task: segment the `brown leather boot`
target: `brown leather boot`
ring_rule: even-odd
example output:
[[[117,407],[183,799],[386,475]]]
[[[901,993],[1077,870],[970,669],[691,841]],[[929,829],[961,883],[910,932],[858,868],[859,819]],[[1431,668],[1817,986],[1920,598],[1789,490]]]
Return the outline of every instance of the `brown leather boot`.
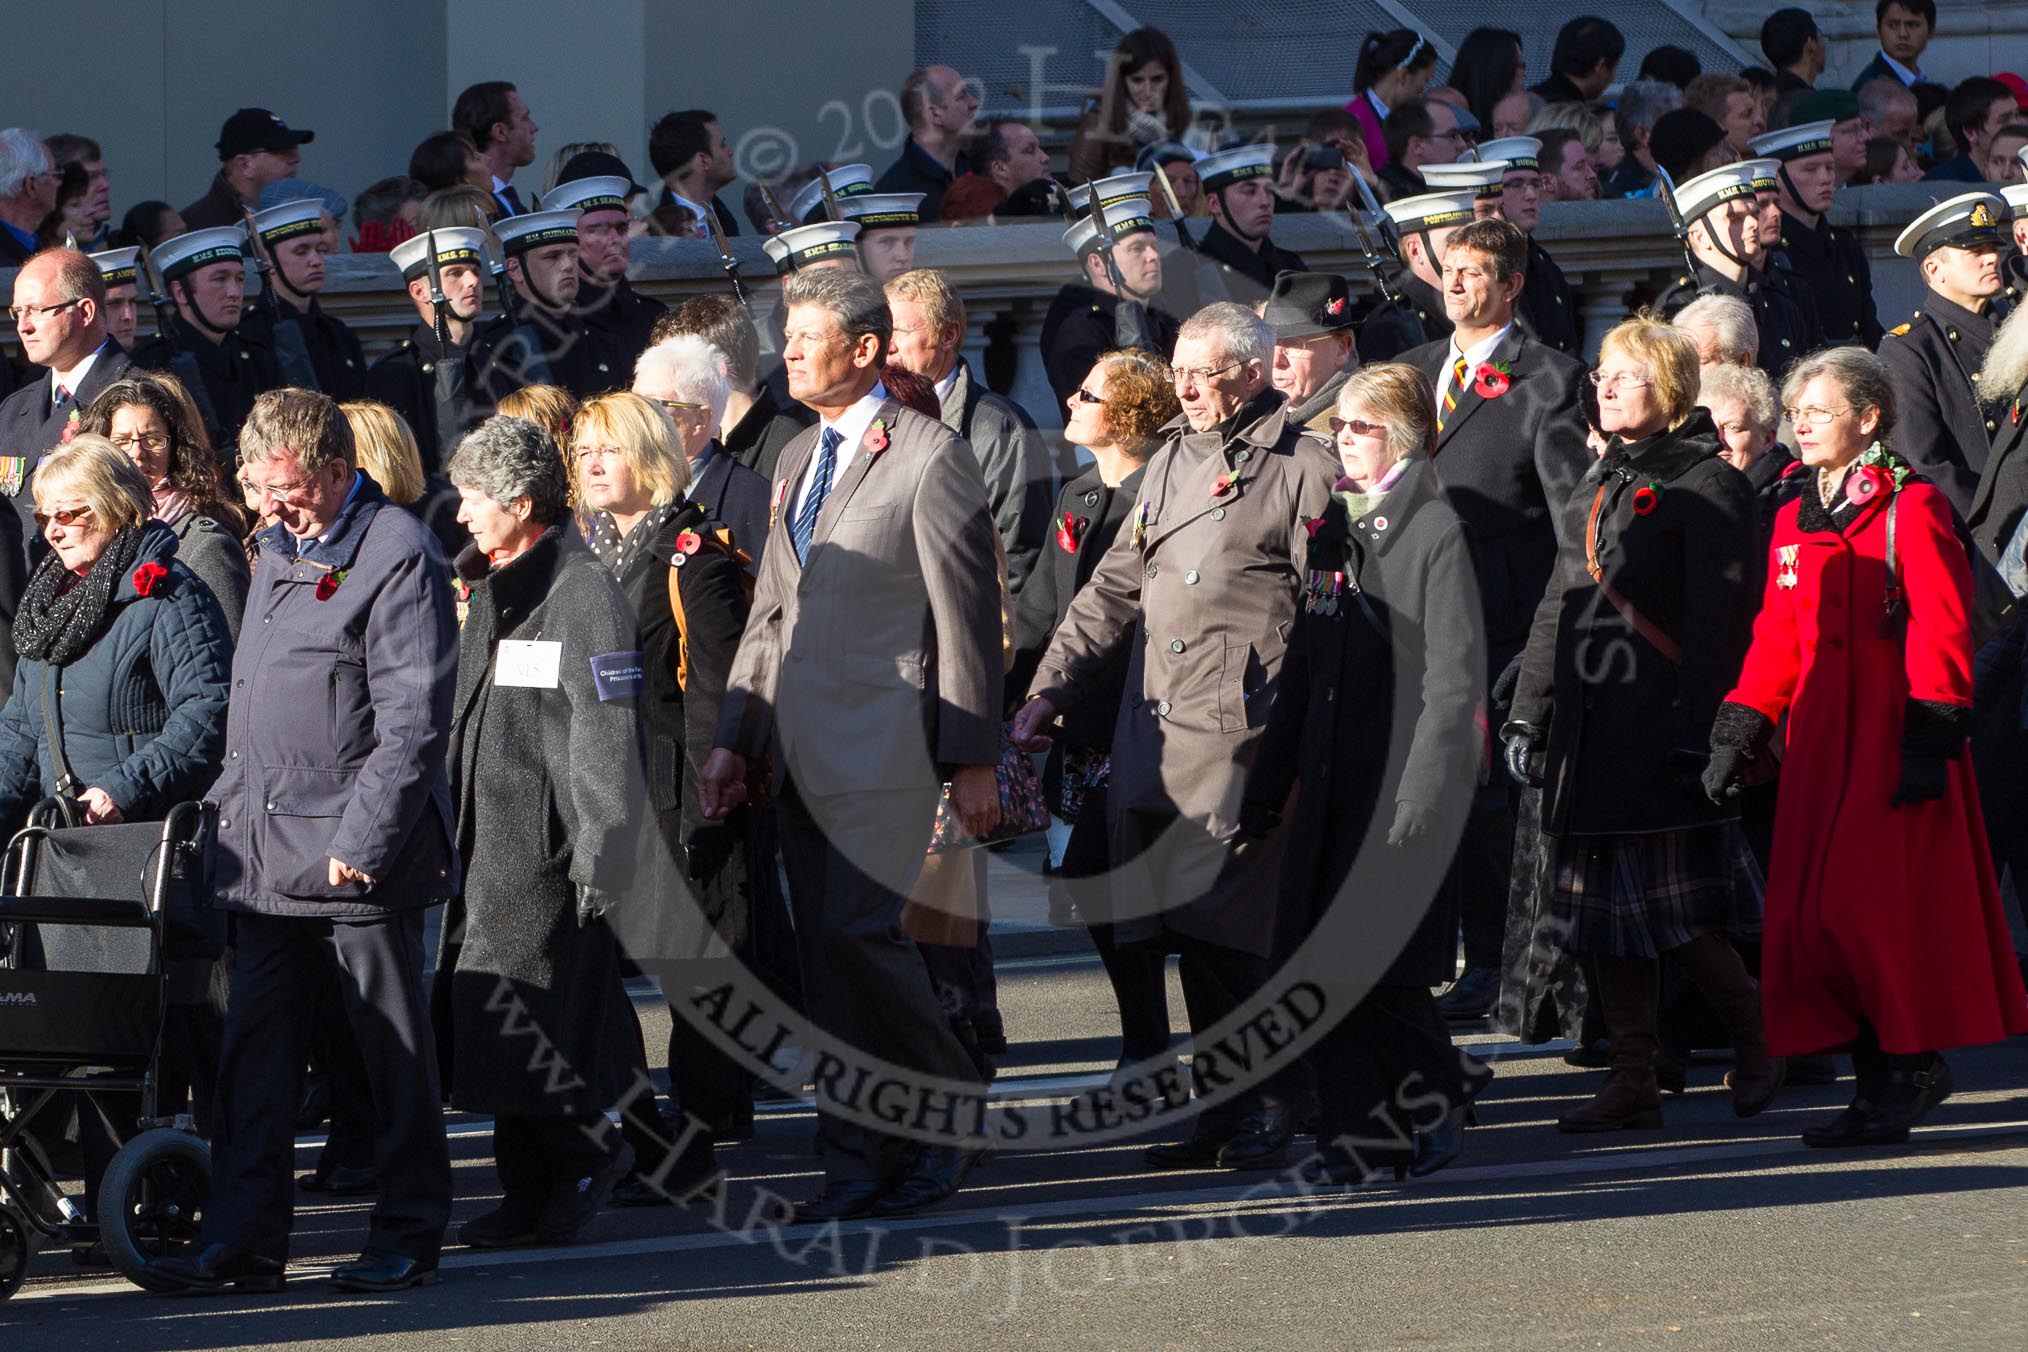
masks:
[[[1732,1092],[1734,1113],[1743,1119],[1759,1114],[1771,1104],[1785,1081],[1785,1062],[1769,1055],[1763,1021],[1760,989],[1725,936],[1710,932],[1675,950],[1688,966],[1694,980],[1718,1014],[1732,1039],[1736,1063],[1725,1079]]]
[[[1649,958],[1599,957],[1596,961],[1599,989],[1612,1051],[1612,1069],[1597,1096],[1558,1118],[1558,1129],[1574,1134],[1636,1129],[1659,1129],[1663,1124],[1660,1095],[1653,1064],[1659,1043],[1656,1031],[1659,963]]]

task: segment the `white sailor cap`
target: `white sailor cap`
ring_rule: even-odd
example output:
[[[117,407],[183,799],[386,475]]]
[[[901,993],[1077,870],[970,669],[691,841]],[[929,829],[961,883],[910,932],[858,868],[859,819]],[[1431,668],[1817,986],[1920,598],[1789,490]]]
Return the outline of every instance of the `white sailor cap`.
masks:
[[[1095,193],[1099,206],[1105,207],[1133,198],[1149,198],[1153,179],[1153,171],[1128,171],[1092,181],[1069,190],[1068,197],[1072,207],[1079,211],[1087,211]]]
[[[868,193],[856,194],[839,199],[839,208],[845,220],[858,223],[862,234],[885,228],[911,228],[920,224],[920,206],[926,195],[922,193]]]
[[[483,262],[485,231],[469,227],[445,227],[420,233],[395,246],[389,251],[391,260],[400,270],[405,282],[428,274],[427,250],[433,236],[435,245],[436,258],[439,268],[466,264],[477,265]]]
[[[243,262],[246,237],[244,226],[232,225],[194,230],[165,240],[153,249],[153,259],[165,282],[188,274],[199,268],[222,261]]]
[[[627,199],[632,187],[630,180],[616,175],[594,175],[561,183],[539,199],[539,204],[544,211],[575,210],[586,212],[602,210],[627,211]]]
[[[572,208],[539,211],[501,218],[495,222],[494,231],[504,253],[511,256],[552,244],[577,242],[579,210]]]
[[[1155,229],[1150,200],[1146,197],[1122,199],[1102,208],[1107,233],[1115,241],[1128,234],[1143,231],[1151,232]],[[1081,258],[1099,246],[1098,221],[1088,214],[1071,226],[1064,234],[1064,243]]]
[[[1502,159],[1488,159],[1481,161],[1463,161],[1442,165],[1425,164],[1418,168],[1429,188],[1439,191],[1472,189],[1480,200],[1502,196],[1504,175],[1515,167],[1512,162]]]
[[[1756,157],[1772,157],[1784,163],[1820,154],[1829,154],[1832,148],[1831,135],[1835,120],[1825,119],[1780,129],[1752,138],[1748,144]]]
[[[1478,150],[1485,160],[1507,160],[1509,173],[1520,171],[1534,172],[1539,170],[1541,140],[1535,137],[1518,135],[1479,142]]]
[[[1214,193],[1248,178],[1273,177],[1272,162],[1276,147],[1269,143],[1253,143],[1215,152],[1202,157],[1195,163],[1205,193]]]
[[[856,241],[861,226],[855,221],[824,221],[785,230],[764,240],[762,247],[776,266],[778,273],[785,275],[809,264],[842,255],[856,259]]]
[[[307,234],[322,233],[325,207],[320,198],[300,198],[253,213],[252,219],[261,239],[270,246]]]
[[[1459,189],[1425,194],[1396,200],[1385,205],[1384,211],[1400,230],[1418,231],[1457,226],[1470,222],[1476,217],[1476,190]]]
[[[856,162],[831,169],[823,176],[828,178],[833,196],[842,204],[845,198],[874,192],[871,165]],[[816,176],[793,197],[789,210],[790,219],[807,224],[816,223],[824,219],[823,185]]]
[[[139,247],[126,247],[91,253],[89,256],[98,267],[105,283],[109,287],[138,283]]]
[[[1755,194],[1753,161],[1732,163],[1690,178],[1677,185],[1674,194],[1678,211],[1686,224],[1700,219],[1727,202],[1738,199],[1752,199]]]
[[[1898,256],[1919,260],[1940,247],[1972,248],[1984,245],[2000,245],[2007,241],[2008,203],[1999,195],[1983,191],[1958,195],[1935,205],[1917,217],[1897,237],[1893,249]]]
[[[1773,158],[1759,158],[1741,162],[1743,167],[1750,172],[1750,180],[1756,193],[1778,191],[1781,161]]]
[[[2001,195],[2010,210],[2010,219],[2014,221],[2028,220],[2028,182],[2006,185],[2001,190]],[[94,254],[95,258],[102,256]]]

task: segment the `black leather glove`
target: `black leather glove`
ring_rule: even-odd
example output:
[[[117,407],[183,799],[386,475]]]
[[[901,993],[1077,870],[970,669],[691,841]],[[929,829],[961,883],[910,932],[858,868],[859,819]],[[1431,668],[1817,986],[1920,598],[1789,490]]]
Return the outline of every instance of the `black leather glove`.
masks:
[[[1525,787],[1540,788],[1544,782],[1544,757],[1541,749],[1542,731],[1532,725],[1519,722],[1509,722],[1501,730],[1504,747],[1504,762],[1510,777]]]
[[[1279,811],[1264,804],[1250,801],[1243,801],[1240,808],[1238,834],[1242,839],[1258,841],[1267,839],[1280,826],[1282,819]]]
[[[593,920],[605,916],[609,911],[612,899],[610,893],[580,883],[577,887],[577,917],[581,926],[588,924]]]
[[[1904,752],[1900,780],[1891,799],[1891,806],[1898,807],[1936,801],[1945,796],[1948,788],[1949,761],[1941,757]]]
[[[1703,790],[1712,803],[1722,806],[1738,798],[1742,792],[1754,754],[1746,748],[1734,746],[1716,746],[1712,750],[1701,779]]]
[[[1391,846],[1401,846],[1425,835],[1433,828],[1436,813],[1432,807],[1416,802],[1404,800],[1399,802],[1386,842]]]

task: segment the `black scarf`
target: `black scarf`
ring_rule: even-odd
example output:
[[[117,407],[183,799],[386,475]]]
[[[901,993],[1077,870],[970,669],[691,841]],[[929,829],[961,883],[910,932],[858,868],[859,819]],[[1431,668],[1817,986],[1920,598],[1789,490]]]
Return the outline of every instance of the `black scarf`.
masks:
[[[140,548],[143,527],[132,526],[119,530],[82,580],[65,568],[53,551],[42,559],[23,594],[13,628],[14,645],[18,656],[60,666],[71,664],[89,650],[109,624],[108,605],[118,585],[133,570]]]

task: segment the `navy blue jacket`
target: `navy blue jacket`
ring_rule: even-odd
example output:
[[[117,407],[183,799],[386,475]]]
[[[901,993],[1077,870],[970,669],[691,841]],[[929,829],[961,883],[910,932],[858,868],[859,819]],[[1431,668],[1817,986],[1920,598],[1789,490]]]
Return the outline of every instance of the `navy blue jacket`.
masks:
[[[389,501],[370,477],[361,474],[357,492],[307,559],[279,525],[263,532],[233,668],[225,766],[213,796],[220,810],[217,900],[230,909],[321,918],[371,918],[447,900],[459,883],[446,759],[456,677],[457,635],[449,566],[427,526]],[[373,884],[328,884],[329,859],[337,858],[373,879]]]
[[[168,568],[142,597],[131,573],[118,584],[109,603],[110,624],[85,655],[60,671],[56,704],[67,761],[84,786],[104,789],[129,821],[160,819],[174,804],[201,798],[218,774],[225,741],[224,719],[233,646],[224,612],[210,590],[176,556],[178,543],[169,527],[152,521],[145,525],[135,571],[152,562]],[[57,777],[42,709],[46,662],[24,657],[18,662],[10,695],[0,715],[0,822],[8,832],[20,826],[35,803],[55,792]]]

